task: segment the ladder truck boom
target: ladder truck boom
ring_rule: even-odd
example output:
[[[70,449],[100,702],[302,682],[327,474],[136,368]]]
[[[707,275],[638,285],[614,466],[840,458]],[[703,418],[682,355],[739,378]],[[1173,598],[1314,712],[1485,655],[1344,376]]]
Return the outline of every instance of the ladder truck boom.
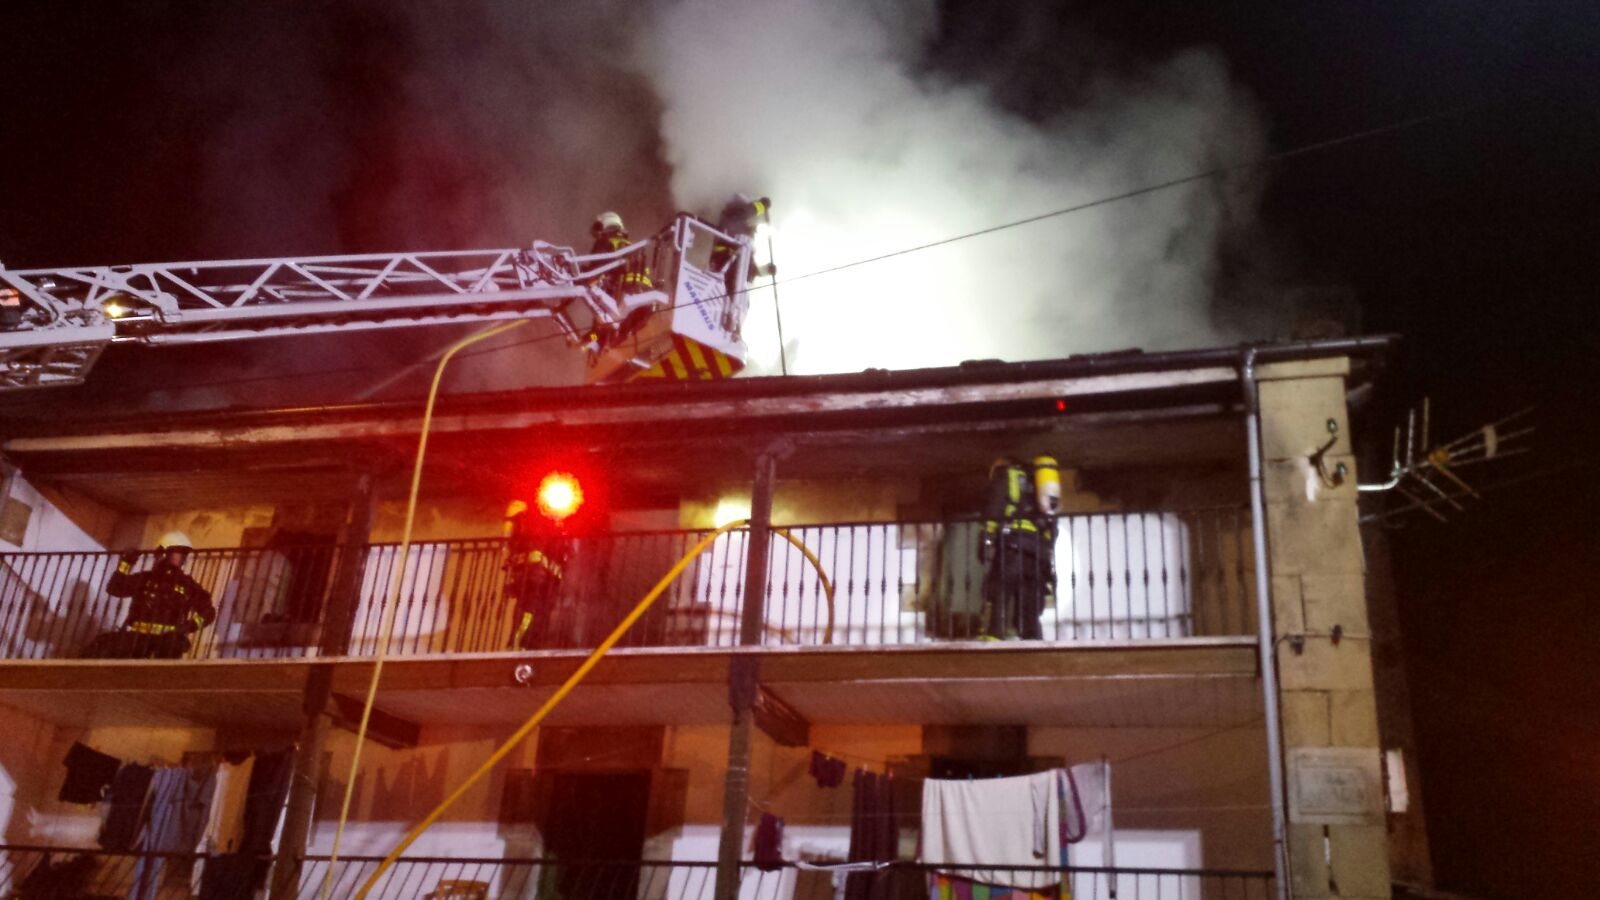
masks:
[[[724,234],[694,216],[680,213],[669,227],[614,253],[591,255],[539,241],[529,248],[399,253],[21,270],[0,269],[0,391],[81,384],[104,349],[112,343],[183,344],[394,328],[461,324],[533,317],[549,319],[570,345],[589,352],[588,382],[643,378],[725,378],[742,369],[747,355],[739,332],[748,306],[745,289],[751,251],[748,238]],[[727,271],[710,270],[710,244],[719,240],[739,248]],[[622,270],[649,271],[651,289],[623,291]]]

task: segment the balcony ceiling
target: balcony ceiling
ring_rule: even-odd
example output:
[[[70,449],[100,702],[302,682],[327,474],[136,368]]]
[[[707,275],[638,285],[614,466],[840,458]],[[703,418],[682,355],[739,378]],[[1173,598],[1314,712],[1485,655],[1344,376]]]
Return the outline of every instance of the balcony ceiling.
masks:
[[[806,479],[967,477],[984,471],[996,455],[1050,453],[1083,470],[1238,464],[1244,439],[1241,422],[1209,405],[1147,414],[1107,413],[1090,416],[1034,417],[983,424],[927,424],[884,429],[847,429],[796,434],[794,452],[780,464],[780,477]],[[339,446],[269,446],[234,450],[224,464],[214,450],[80,451],[31,455],[24,464],[31,477],[117,509],[134,512],[297,503],[344,503],[353,498],[361,471],[374,472],[380,496],[400,497],[408,487],[414,438],[352,439]],[[715,431],[652,428],[561,451],[561,457],[586,456],[611,482],[612,496],[632,499],[642,506],[675,504],[679,496],[715,491],[746,479],[755,450],[765,444]],[[514,477],[550,450],[537,432],[498,434],[444,433],[431,440],[424,494],[502,497]]]

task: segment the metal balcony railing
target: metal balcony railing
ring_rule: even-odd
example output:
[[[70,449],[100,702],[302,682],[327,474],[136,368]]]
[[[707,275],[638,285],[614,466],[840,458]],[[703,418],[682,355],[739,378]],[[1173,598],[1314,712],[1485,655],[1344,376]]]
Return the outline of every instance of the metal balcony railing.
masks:
[[[1066,885],[1075,900],[1269,900],[1273,895],[1273,874],[1264,871],[1138,868],[934,866],[916,863],[891,863],[854,871],[789,863],[767,872],[746,864],[740,870],[740,900],[832,900],[843,887],[849,896],[873,899],[928,895],[937,878],[966,879],[982,884]],[[373,900],[488,900],[494,898],[529,900],[712,900],[716,878],[715,862],[588,862],[530,858],[469,858],[405,857],[383,872],[369,896]],[[193,896],[250,897],[271,878],[278,858],[210,857],[193,854],[142,854],[46,847],[0,846],[0,895],[15,900],[137,896],[145,900],[176,900]],[[332,897],[351,897],[377,868],[379,857],[341,857],[334,869]],[[306,900],[321,897],[329,864],[327,858],[311,856],[299,863],[293,896]]]
[[[189,641],[188,659],[369,655],[376,651],[385,607],[396,596],[395,622],[387,652],[402,655],[512,650],[513,610],[507,595],[504,541],[481,539],[414,543],[402,564],[396,544],[299,546],[196,550],[186,570],[212,594],[218,617]],[[1049,641],[1176,639],[1254,634],[1250,524],[1244,510],[1226,509],[1062,516],[1053,554],[1029,560],[1027,577],[1048,580],[1053,566],[1054,586],[1042,609],[1021,614],[1020,637]],[[761,642],[768,645],[881,646],[1004,635],[985,590],[986,568],[979,560],[980,522],[848,523],[777,528],[771,543]],[[97,635],[125,626],[128,602],[105,593],[117,554],[97,552],[0,553],[0,659],[81,658]],[[684,530],[596,535],[577,540],[551,617],[546,648],[582,648],[595,646],[673,564],[708,533]],[[623,647],[736,646],[744,603],[748,532],[735,530],[715,539],[624,638]]]

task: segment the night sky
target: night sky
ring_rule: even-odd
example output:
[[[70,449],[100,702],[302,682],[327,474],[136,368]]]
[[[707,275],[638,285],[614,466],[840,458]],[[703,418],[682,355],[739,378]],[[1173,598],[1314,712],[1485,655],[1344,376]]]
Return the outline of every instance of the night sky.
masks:
[[[1303,283],[1348,288],[1360,306],[1362,331],[1401,333],[1403,349],[1359,423],[1380,444],[1405,405],[1431,395],[1439,435],[1464,431],[1523,406],[1537,405],[1536,453],[1479,469],[1484,498],[1450,525],[1410,516],[1392,534],[1437,876],[1442,887],[1500,897],[1592,896],[1600,872],[1600,497],[1594,399],[1600,366],[1600,4],[1455,2],[1216,4],[997,4],[945,2],[927,65],[943,75],[986,80],[1001,102],[1024,115],[1056,114],[1075,103],[1090,68],[1128,66],[1198,44],[1218,48],[1258,106],[1271,150],[1283,150],[1450,109],[1454,116],[1274,167],[1266,177],[1261,243]],[[0,258],[12,267],[456,247],[484,240],[520,244],[533,234],[576,241],[598,202],[650,219],[671,213],[667,163],[652,140],[570,136],[540,149],[541,201],[530,209],[507,204],[500,186],[525,158],[464,140],[403,102],[416,37],[362,4],[329,4],[309,34],[275,34],[272,10],[216,12],[212,3],[8,3],[0,13],[5,73],[0,90]],[[306,173],[304,205],[273,198],[270,217],[243,216],[256,186],[217,164],[219,144],[244,139],[240,152],[275,159],[259,135],[224,132],[270,94],[290,113],[274,140],[292,140],[296,129],[335,129],[357,164]],[[638,77],[615,72],[615,91],[602,98],[516,98],[525,105],[605,102],[609,114],[635,122],[660,114]],[[279,59],[329,49],[331,92],[271,80]],[[558,85],[575,70],[605,65],[551,49],[550,71],[527,74]],[[250,78],[211,77],[238,45],[254,47]],[[599,167],[611,174],[607,192],[575,188],[572,174]],[[239,41],[250,30],[273,33],[272,40]]]

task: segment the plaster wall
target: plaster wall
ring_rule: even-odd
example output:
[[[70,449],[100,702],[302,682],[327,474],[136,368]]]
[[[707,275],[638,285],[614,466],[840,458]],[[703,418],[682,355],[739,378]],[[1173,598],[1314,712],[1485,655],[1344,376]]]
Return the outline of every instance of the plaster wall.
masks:
[[[1113,813],[1120,849],[1125,831],[1193,833],[1195,867],[1271,870],[1271,825],[1264,731],[1258,721],[1220,729],[1176,728],[1081,728],[1037,727],[1029,730],[1029,756],[1059,757],[1071,766],[1105,757],[1111,761]],[[1100,858],[1086,846],[1080,859],[1084,865],[1101,865]],[[1118,865],[1137,865],[1119,849],[1116,856]]]

